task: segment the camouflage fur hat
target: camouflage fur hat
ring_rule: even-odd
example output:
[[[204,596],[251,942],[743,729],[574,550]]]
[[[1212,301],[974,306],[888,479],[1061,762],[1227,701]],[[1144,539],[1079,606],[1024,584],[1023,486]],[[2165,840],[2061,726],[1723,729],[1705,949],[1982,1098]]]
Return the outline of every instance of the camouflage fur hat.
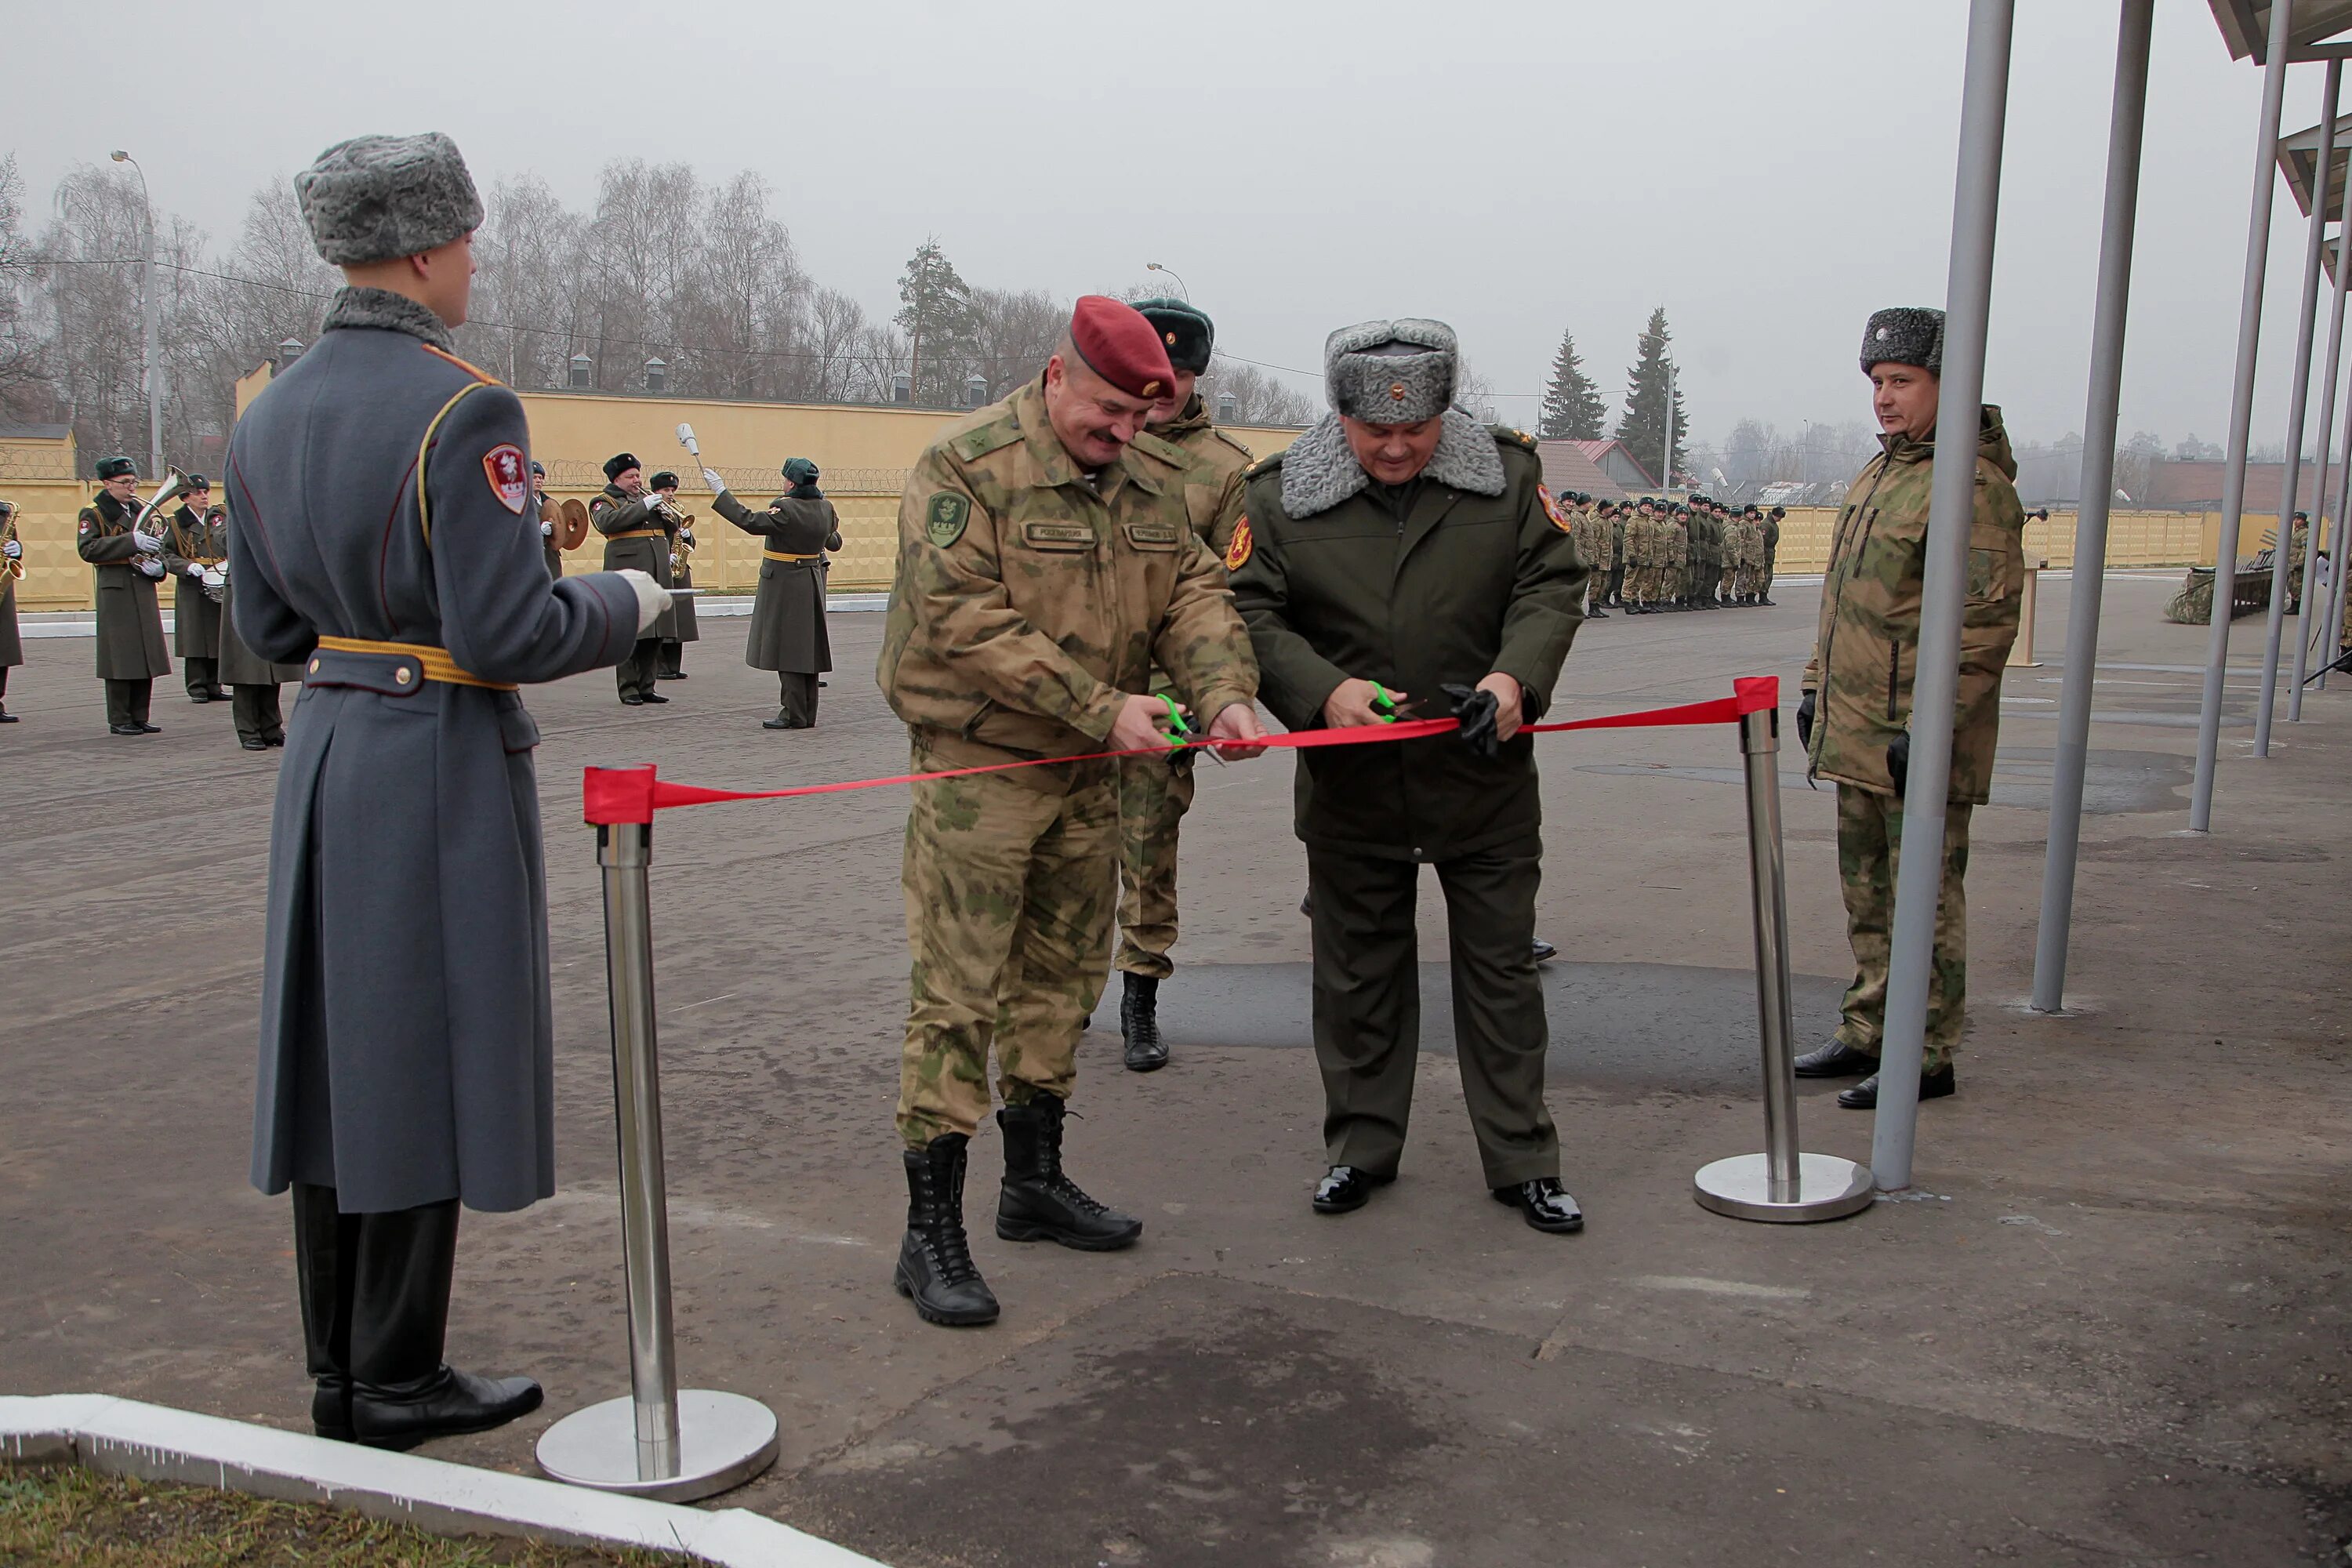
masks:
[[[1368,321],[1334,331],[1328,337],[1324,354],[1328,402],[1339,414],[1374,425],[1415,424],[1442,416],[1452,404],[1458,365],[1458,341],[1453,330],[1443,322],[1423,319]]]
[[[444,133],[429,132],[407,136],[367,135],[341,142],[325,151],[293,180],[298,201],[319,255],[331,265],[353,266],[417,255],[452,242],[481,226],[486,212],[457,144]]]
[[[1860,353],[1861,369],[1866,374],[1878,363],[1895,363],[1917,366],[1939,376],[1944,338],[1945,312],[1933,308],[1900,307],[1878,310],[1868,318]]]

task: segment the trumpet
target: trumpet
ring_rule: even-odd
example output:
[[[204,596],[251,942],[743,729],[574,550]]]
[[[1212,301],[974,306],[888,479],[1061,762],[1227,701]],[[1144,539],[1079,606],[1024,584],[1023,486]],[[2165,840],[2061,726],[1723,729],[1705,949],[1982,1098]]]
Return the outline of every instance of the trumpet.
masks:
[[[16,521],[17,509],[15,503],[0,500],[0,545],[17,542],[21,551]],[[25,577],[25,568],[20,554],[14,558],[0,555],[0,584],[12,584]]]

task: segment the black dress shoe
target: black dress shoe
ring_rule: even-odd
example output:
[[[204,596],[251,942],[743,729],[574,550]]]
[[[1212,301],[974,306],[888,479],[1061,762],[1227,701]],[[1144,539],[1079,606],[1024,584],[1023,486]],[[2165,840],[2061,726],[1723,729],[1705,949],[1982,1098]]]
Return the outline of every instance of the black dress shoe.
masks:
[[[1559,954],[1556,945],[1539,938],[1533,940],[1532,948],[1534,961],[1539,963],[1554,958]]]
[[[670,700],[666,697],[656,692],[648,691],[641,695],[640,700],[645,703],[651,704],[665,704]]]
[[[194,704],[207,704],[215,700],[209,692],[198,690],[193,690],[188,693],[189,701]]]
[[[1837,1096],[1837,1102],[1843,1109],[1874,1110],[1878,1101],[1879,1076],[1876,1072]],[[1956,1092],[1956,1076],[1949,1063],[1937,1072],[1922,1074],[1918,1099],[1923,1101],[1949,1096]]]
[[[1565,1191],[1558,1177],[1544,1177],[1491,1190],[1495,1200],[1518,1208],[1528,1226],[1551,1234],[1569,1234],[1581,1230],[1584,1219],[1576,1200]]]
[[[1587,609],[1585,619],[1592,619],[1610,618],[1607,611],[1598,607]]]
[[[110,735],[121,736],[137,736],[145,734],[143,727],[134,723],[109,724],[108,731]]]
[[[147,734],[162,733],[163,727],[150,722],[142,721],[136,726],[140,732]]]
[[[1328,1215],[1345,1214],[1363,1207],[1375,1188],[1393,1182],[1393,1176],[1376,1176],[1357,1167],[1337,1163],[1330,1167],[1315,1189],[1311,1203],[1316,1213]]]
[[[209,700],[221,701],[232,700],[233,693],[226,688],[215,686],[210,689]]]
[[[286,746],[287,741],[286,736],[281,732],[272,735],[264,736],[264,745],[274,748]]]
[[[18,716],[7,713],[5,710],[0,710],[0,724],[16,723],[21,721]]]
[[[664,672],[656,678],[662,680],[681,680],[688,678],[686,672],[680,671],[674,672]]]
[[[320,1437],[347,1442],[355,1441],[351,1411],[351,1385],[348,1378],[339,1373],[319,1376],[315,1383],[311,1411],[315,1434]]]
[[[269,749],[271,743],[264,740],[253,739],[244,739],[239,742],[241,748],[247,751],[260,751]]]
[[[638,706],[643,705],[645,699],[635,695],[620,697],[620,703],[625,706]]]
[[[543,1397],[540,1384],[527,1377],[496,1379],[480,1377],[444,1364],[432,1373],[408,1383],[390,1384],[354,1384],[350,1404],[352,1434],[360,1443],[373,1447],[404,1451],[432,1438],[488,1431],[539,1408]]]
[[[1814,1050],[1796,1057],[1792,1065],[1795,1077],[1802,1078],[1833,1078],[1874,1074],[1878,1068],[1878,1057],[1854,1049],[1834,1039]]]

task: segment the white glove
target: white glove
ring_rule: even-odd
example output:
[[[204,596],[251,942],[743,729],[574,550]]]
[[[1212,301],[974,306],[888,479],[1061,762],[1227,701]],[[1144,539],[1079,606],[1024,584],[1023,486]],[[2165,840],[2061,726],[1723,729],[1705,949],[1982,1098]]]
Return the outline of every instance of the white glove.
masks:
[[[153,552],[159,550],[163,542],[159,536],[153,536],[134,530],[131,536],[136,547],[142,552]]]
[[[21,558],[22,547],[20,542],[12,538],[0,546],[0,553],[12,560]]]
[[[623,569],[617,574],[626,581],[636,596],[638,607],[637,631],[642,637],[672,605],[672,595],[645,573],[635,569]]]
[[[714,470],[705,467],[700,470],[707,483],[714,493],[725,493],[728,489],[728,486],[722,478]]]
[[[193,580],[202,580],[205,571],[200,564],[192,563],[185,567],[186,574]]]
[[[138,563],[139,569],[152,579],[159,580],[165,574],[164,569],[159,562],[145,560]]]
[[[679,534],[681,541],[688,544],[696,543],[692,529],[681,527]]]
[[[553,523],[543,521],[539,527],[542,537],[552,537],[554,532]]]
[[[206,568],[203,574],[203,580],[209,585],[218,585],[225,584],[226,574],[225,571],[218,568]]]

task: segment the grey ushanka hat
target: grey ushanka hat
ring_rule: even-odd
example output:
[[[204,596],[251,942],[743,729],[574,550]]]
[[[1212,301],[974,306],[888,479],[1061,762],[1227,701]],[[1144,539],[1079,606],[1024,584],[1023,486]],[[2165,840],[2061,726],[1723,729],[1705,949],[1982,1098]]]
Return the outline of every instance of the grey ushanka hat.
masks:
[[[1339,414],[1369,423],[1386,425],[1412,424],[1440,416],[1452,403],[1458,364],[1458,342],[1453,330],[1441,321],[1410,319],[1368,321],[1336,331],[1326,340],[1325,359],[1328,400]]]
[[[1946,313],[1939,309],[1918,307],[1897,307],[1879,310],[1868,317],[1860,355],[1861,367],[1866,374],[1874,364],[1895,363],[1918,366],[1939,377]]]
[[[294,178],[295,191],[317,252],[331,265],[353,266],[416,255],[449,243],[481,226],[486,212],[457,147],[446,134],[430,132],[406,136],[363,135],[333,145]]]

